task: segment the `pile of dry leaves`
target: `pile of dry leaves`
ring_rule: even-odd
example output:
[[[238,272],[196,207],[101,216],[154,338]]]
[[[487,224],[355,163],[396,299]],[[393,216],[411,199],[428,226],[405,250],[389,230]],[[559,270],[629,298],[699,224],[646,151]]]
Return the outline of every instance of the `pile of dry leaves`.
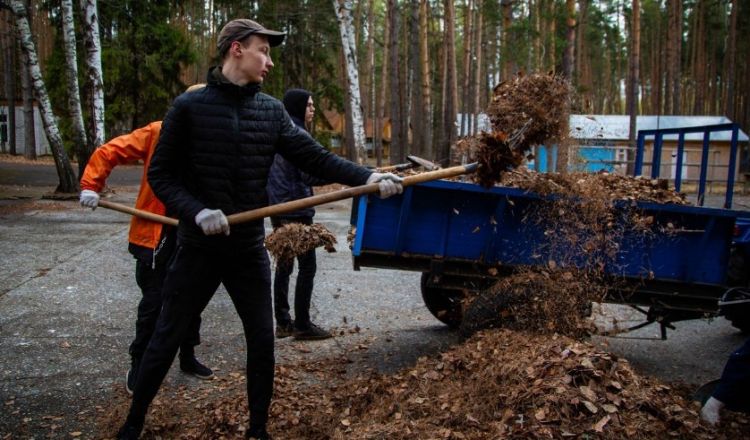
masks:
[[[527,157],[532,146],[550,142],[559,142],[566,138],[570,107],[570,85],[564,78],[553,74],[533,74],[531,75],[519,75],[496,86],[487,112],[492,124],[492,133],[482,133],[475,137],[458,141],[457,150],[465,152],[466,156],[479,163],[476,180],[485,187],[493,186],[507,169],[518,167]]]
[[[289,261],[302,254],[321,246],[328,252],[335,252],[336,237],[331,231],[321,224],[306,225],[298,223],[290,223],[276,229],[266,237],[265,242],[266,247],[277,262]]]
[[[599,350],[587,343],[556,335],[552,336],[506,330],[494,330],[481,333],[462,344],[435,357],[421,359],[412,367],[392,375],[371,374],[353,379],[345,379],[342,359],[287,368],[279,365],[269,430],[277,439],[415,439],[560,438],[643,439],[666,438],[697,439],[747,438],[750,428],[747,416],[728,412],[719,430],[711,428],[699,422],[699,404],[690,401],[686,389],[666,385],[638,375],[625,360]],[[157,405],[149,416],[144,438],[241,438],[248,423],[244,377],[237,375],[219,383],[227,393],[211,400],[191,398],[189,392],[171,399],[167,408]]]
[[[578,172],[565,174],[553,173],[539,173],[524,167],[520,167],[502,175],[500,185],[508,187],[521,188],[540,195],[558,194],[570,197],[593,198],[605,199],[613,201],[622,200],[688,205],[684,195],[669,188],[667,179],[652,179],[641,176],[634,177],[615,174],[604,171],[596,173],[590,173]]]

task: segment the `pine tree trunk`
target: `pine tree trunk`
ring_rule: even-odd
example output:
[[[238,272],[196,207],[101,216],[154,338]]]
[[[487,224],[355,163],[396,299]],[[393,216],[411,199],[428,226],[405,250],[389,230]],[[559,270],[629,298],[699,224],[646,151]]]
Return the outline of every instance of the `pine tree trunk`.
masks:
[[[630,117],[629,132],[629,145],[634,150],[636,146],[636,125],[638,110],[638,95],[639,87],[638,83],[639,73],[640,45],[640,0],[633,0],[632,7],[630,45],[631,50],[630,57],[629,75],[628,88],[629,92],[628,99],[628,113]]]
[[[15,34],[11,31],[9,34],[5,34],[3,39],[5,43],[3,54],[5,58],[4,66],[5,88],[5,95],[7,100],[8,106],[7,128],[8,132],[8,153],[12,155],[17,155],[16,146],[16,99],[17,95],[16,88],[16,70],[17,72],[16,51],[17,48]],[[12,31],[14,26],[12,20],[12,16],[7,13],[7,29]]]
[[[451,153],[451,147],[456,140],[456,132],[457,92],[456,64],[455,43],[455,12],[452,0],[444,0],[445,16],[445,37],[444,44],[446,49],[445,85],[445,104],[443,114],[443,124],[444,132],[442,145],[440,146],[439,157],[444,158],[450,163]]]
[[[401,112],[401,102],[400,77],[401,65],[399,57],[400,25],[398,6],[395,0],[388,0],[389,40],[389,56],[390,60],[389,77],[390,101],[391,138],[390,155],[390,164],[400,163],[404,156],[404,145],[406,140],[401,137],[402,133],[401,126],[403,119]]]
[[[510,34],[509,30],[512,24],[512,8],[513,0],[501,0],[500,4],[501,8],[502,24],[502,35],[501,42],[502,46],[501,51],[501,62],[502,66],[501,71],[502,72],[501,81],[506,81],[512,76],[512,66],[509,59],[510,49]]]
[[[82,176],[90,154],[88,150],[80,99],[80,94],[78,82],[78,76],[77,55],[74,20],[72,0],[61,0],[62,24],[62,32],[65,55],[66,78],[68,99],[68,105],[69,115],[72,125],[74,147],[77,153],[78,163],[78,175]]]
[[[389,62],[390,40],[390,22],[387,18],[384,22],[384,39],[381,72],[381,79],[379,99],[378,98],[377,120],[375,127],[376,132],[377,166],[383,166],[383,144],[381,138],[386,112],[387,93],[389,82],[388,74],[390,65]]]
[[[408,36],[410,48],[409,64],[410,76],[409,80],[411,84],[410,89],[411,95],[409,112],[410,116],[412,136],[412,141],[409,151],[420,156],[423,156],[424,145],[422,143],[422,134],[424,130],[425,120],[425,115],[423,114],[422,93],[421,83],[422,79],[420,49],[420,26],[419,16],[420,0],[411,0],[409,9],[410,15],[410,27]]]
[[[682,34],[683,24],[683,6],[681,0],[674,1],[674,15],[675,17],[673,35],[674,53],[674,70],[672,76],[671,92],[672,100],[672,114],[683,114],[681,94],[682,92],[681,82],[682,70],[682,50],[683,38]]]
[[[371,126],[371,138],[373,153],[376,159],[376,166],[380,166],[382,161],[382,146],[379,144],[380,138],[378,131],[379,126],[378,115],[378,106],[375,67],[375,49],[374,20],[375,16],[374,5],[374,0],[368,0],[368,27],[367,50],[367,57],[366,70],[369,74],[369,86],[368,90],[369,96],[369,111],[366,112],[366,118],[369,117]]]
[[[334,8],[336,12],[342,43],[348,82],[347,95],[351,108],[352,127],[354,144],[356,151],[356,160],[359,164],[363,164],[367,157],[366,153],[365,140],[360,94],[358,67],[356,56],[356,46],[351,12],[352,8],[351,0],[334,0]]]
[[[563,54],[562,69],[563,76],[572,82],[574,66],[574,55],[576,28],[576,23],[575,0],[566,0],[566,46]]]
[[[427,18],[428,8],[428,4],[427,0],[420,0],[419,15],[420,26],[419,33],[420,61],[421,67],[420,71],[421,75],[421,98],[423,121],[421,137],[419,135],[420,153],[423,157],[433,157],[432,112],[432,106],[429,53],[428,38],[428,22]]]
[[[723,114],[733,121],[735,120],[735,95],[736,57],[737,23],[739,2],[736,0],[731,0],[731,8],[729,30],[729,34],[727,39],[726,60],[726,66],[724,76],[726,79],[724,82],[725,86],[723,100]]]
[[[59,132],[39,66],[36,51],[27,16],[27,11],[21,0],[11,0],[11,6],[16,18],[16,26],[22,48],[26,56],[26,68],[29,72],[37,99],[39,103],[45,130],[52,150],[59,178],[59,185],[55,191],[65,193],[73,193],[78,191],[78,184],[70,162],[65,152],[61,137]]]
[[[461,95],[461,102],[460,106],[461,112],[461,123],[459,133],[460,136],[470,135],[469,123],[470,105],[469,101],[470,93],[470,83],[472,68],[471,56],[473,43],[472,34],[474,32],[473,19],[473,0],[467,0],[464,16],[464,41],[462,82]]]
[[[472,82],[472,106],[473,120],[472,133],[476,134],[478,131],[478,118],[480,111],[479,105],[480,101],[480,94],[482,90],[482,68],[483,64],[482,47],[483,19],[482,12],[482,0],[477,0],[475,24],[475,41],[474,46],[475,56],[474,79]]]
[[[99,33],[99,20],[97,10],[97,0],[80,0],[80,4],[83,14],[83,38],[85,51],[87,102],[89,113],[89,123],[87,153],[86,157],[90,156],[94,149],[105,142],[105,132],[104,115],[105,109],[103,79],[101,61],[101,47]]]

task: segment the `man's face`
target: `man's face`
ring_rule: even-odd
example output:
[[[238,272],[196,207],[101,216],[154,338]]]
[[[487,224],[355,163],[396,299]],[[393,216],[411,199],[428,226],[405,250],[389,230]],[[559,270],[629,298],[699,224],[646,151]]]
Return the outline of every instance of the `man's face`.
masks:
[[[315,108],[314,104],[313,99],[312,97],[309,97],[306,108],[305,117],[305,123],[309,125],[310,124],[311,124],[314,116]]]
[[[248,83],[262,83],[274,65],[272,61],[270,51],[271,49],[267,37],[262,35],[252,35],[246,40],[244,45],[239,42],[233,42],[230,50],[235,51],[234,53],[238,55],[238,68]]]

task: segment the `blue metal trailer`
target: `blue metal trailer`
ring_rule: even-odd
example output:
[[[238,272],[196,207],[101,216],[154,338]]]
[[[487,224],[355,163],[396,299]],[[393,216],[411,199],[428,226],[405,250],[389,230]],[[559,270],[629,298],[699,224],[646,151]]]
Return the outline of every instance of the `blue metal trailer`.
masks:
[[[452,181],[434,181],[407,187],[402,195],[383,200],[373,196],[360,196],[354,200],[351,223],[357,229],[352,248],[355,271],[364,266],[422,272],[422,295],[429,310],[440,320],[451,326],[459,326],[461,319],[461,301],[469,291],[480,291],[519,268],[547,264],[548,258],[542,250],[548,248],[550,238],[544,234],[544,224],[526,221],[528,215],[545,197],[519,189],[498,186],[486,189],[476,184]],[[723,314],[742,330],[750,330],[750,316],[747,312],[748,278],[750,269],[750,212],[681,205],[623,201],[616,204],[616,211],[624,216],[631,210],[653,218],[651,233],[626,233],[620,238],[618,252],[604,270],[616,283],[611,286],[606,301],[634,305],[644,311],[646,323],[659,322],[663,332],[675,321]]]

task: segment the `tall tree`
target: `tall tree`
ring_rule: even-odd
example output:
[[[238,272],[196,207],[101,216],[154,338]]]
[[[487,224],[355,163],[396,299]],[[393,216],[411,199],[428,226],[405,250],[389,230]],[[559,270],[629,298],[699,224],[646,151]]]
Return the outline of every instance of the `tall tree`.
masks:
[[[400,30],[399,9],[397,0],[388,0],[387,5],[390,38],[389,36],[389,47],[390,66],[389,73],[391,137],[390,159],[391,163],[398,163],[402,162],[405,156],[405,150],[404,146],[406,139],[402,138],[402,132],[401,125],[404,119],[401,102],[402,94],[400,77],[401,75],[401,66],[399,52]]]
[[[445,22],[444,26],[445,30],[444,45],[446,49],[445,55],[444,94],[443,127],[443,136],[438,153],[438,158],[450,163],[451,146],[456,142],[456,136],[457,92],[456,58],[455,49],[455,14],[453,0],[444,0],[444,6]]]
[[[420,71],[421,75],[421,97],[423,121],[421,132],[418,135],[420,148],[419,154],[425,157],[433,157],[432,112],[432,105],[429,50],[428,41],[428,0],[420,0],[419,11],[419,19],[420,23],[419,32],[420,61],[421,67]]]
[[[731,8],[729,30],[727,41],[725,72],[726,79],[724,80],[723,101],[724,105],[723,110],[723,114],[734,121],[735,117],[735,75],[737,52],[736,48],[738,11],[739,3],[737,0],[731,0]]]
[[[629,143],[634,152],[636,139],[636,124],[638,111],[639,87],[638,83],[639,73],[640,47],[640,0],[633,0],[632,5],[630,25],[630,37],[629,76],[627,83],[628,85],[627,102],[627,112],[630,117],[629,132]]]
[[[374,128],[376,132],[376,138],[377,157],[376,161],[377,166],[383,165],[382,158],[382,148],[381,135],[383,132],[383,125],[386,115],[386,110],[387,92],[389,88],[389,78],[388,74],[390,65],[390,21],[387,17],[384,21],[383,36],[383,50],[381,66],[381,80],[380,91],[378,99],[378,114]],[[386,15],[389,13],[386,8]]]
[[[27,16],[27,9],[21,0],[10,0],[10,5],[16,18],[16,27],[25,57],[26,68],[31,76],[35,93],[41,108],[41,112],[46,134],[52,150],[59,178],[59,183],[56,192],[73,193],[78,191],[78,184],[70,162],[65,152],[62,140],[52,108],[40,70],[35,47]]]
[[[574,57],[576,26],[576,15],[575,0],[566,0],[566,28],[565,49],[563,54],[562,69],[563,76],[569,81],[573,81],[573,73],[575,64]]]
[[[96,0],[80,0],[83,19],[83,37],[85,52],[86,80],[85,84],[89,116],[88,144],[85,157],[89,157],[94,148],[104,143],[105,139],[105,112],[104,89],[101,59],[101,47],[99,31],[99,18]]]
[[[86,136],[80,99],[80,92],[78,82],[78,73],[76,41],[72,0],[61,0],[62,30],[66,63],[66,72],[69,118],[71,119],[74,145],[78,160],[78,175],[81,177],[88,161],[89,153],[87,146]]]
[[[342,45],[345,62],[347,81],[348,85],[347,94],[350,106],[354,144],[356,152],[356,161],[361,164],[366,160],[365,137],[363,122],[362,109],[360,97],[360,91],[355,37],[351,14],[352,6],[351,0],[333,0],[335,10],[339,24]]]
[[[421,71],[422,67],[420,54],[420,32],[419,27],[420,23],[419,16],[420,0],[410,0],[409,8],[410,18],[409,22],[410,27],[408,36],[411,56],[408,57],[409,61],[409,73],[411,97],[410,102],[410,126],[413,134],[412,145],[408,151],[421,155],[424,148],[420,134],[423,132],[425,124],[425,115],[423,112],[421,83],[422,79],[422,75]]]
[[[10,32],[3,35],[4,74],[5,82],[5,94],[8,105],[7,119],[8,141],[8,152],[12,155],[16,155],[16,99],[17,95],[16,90],[16,51],[17,47],[16,43],[16,39],[13,33],[14,25],[10,14],[1,13],[4,21],[7,16],[7,28]]]

